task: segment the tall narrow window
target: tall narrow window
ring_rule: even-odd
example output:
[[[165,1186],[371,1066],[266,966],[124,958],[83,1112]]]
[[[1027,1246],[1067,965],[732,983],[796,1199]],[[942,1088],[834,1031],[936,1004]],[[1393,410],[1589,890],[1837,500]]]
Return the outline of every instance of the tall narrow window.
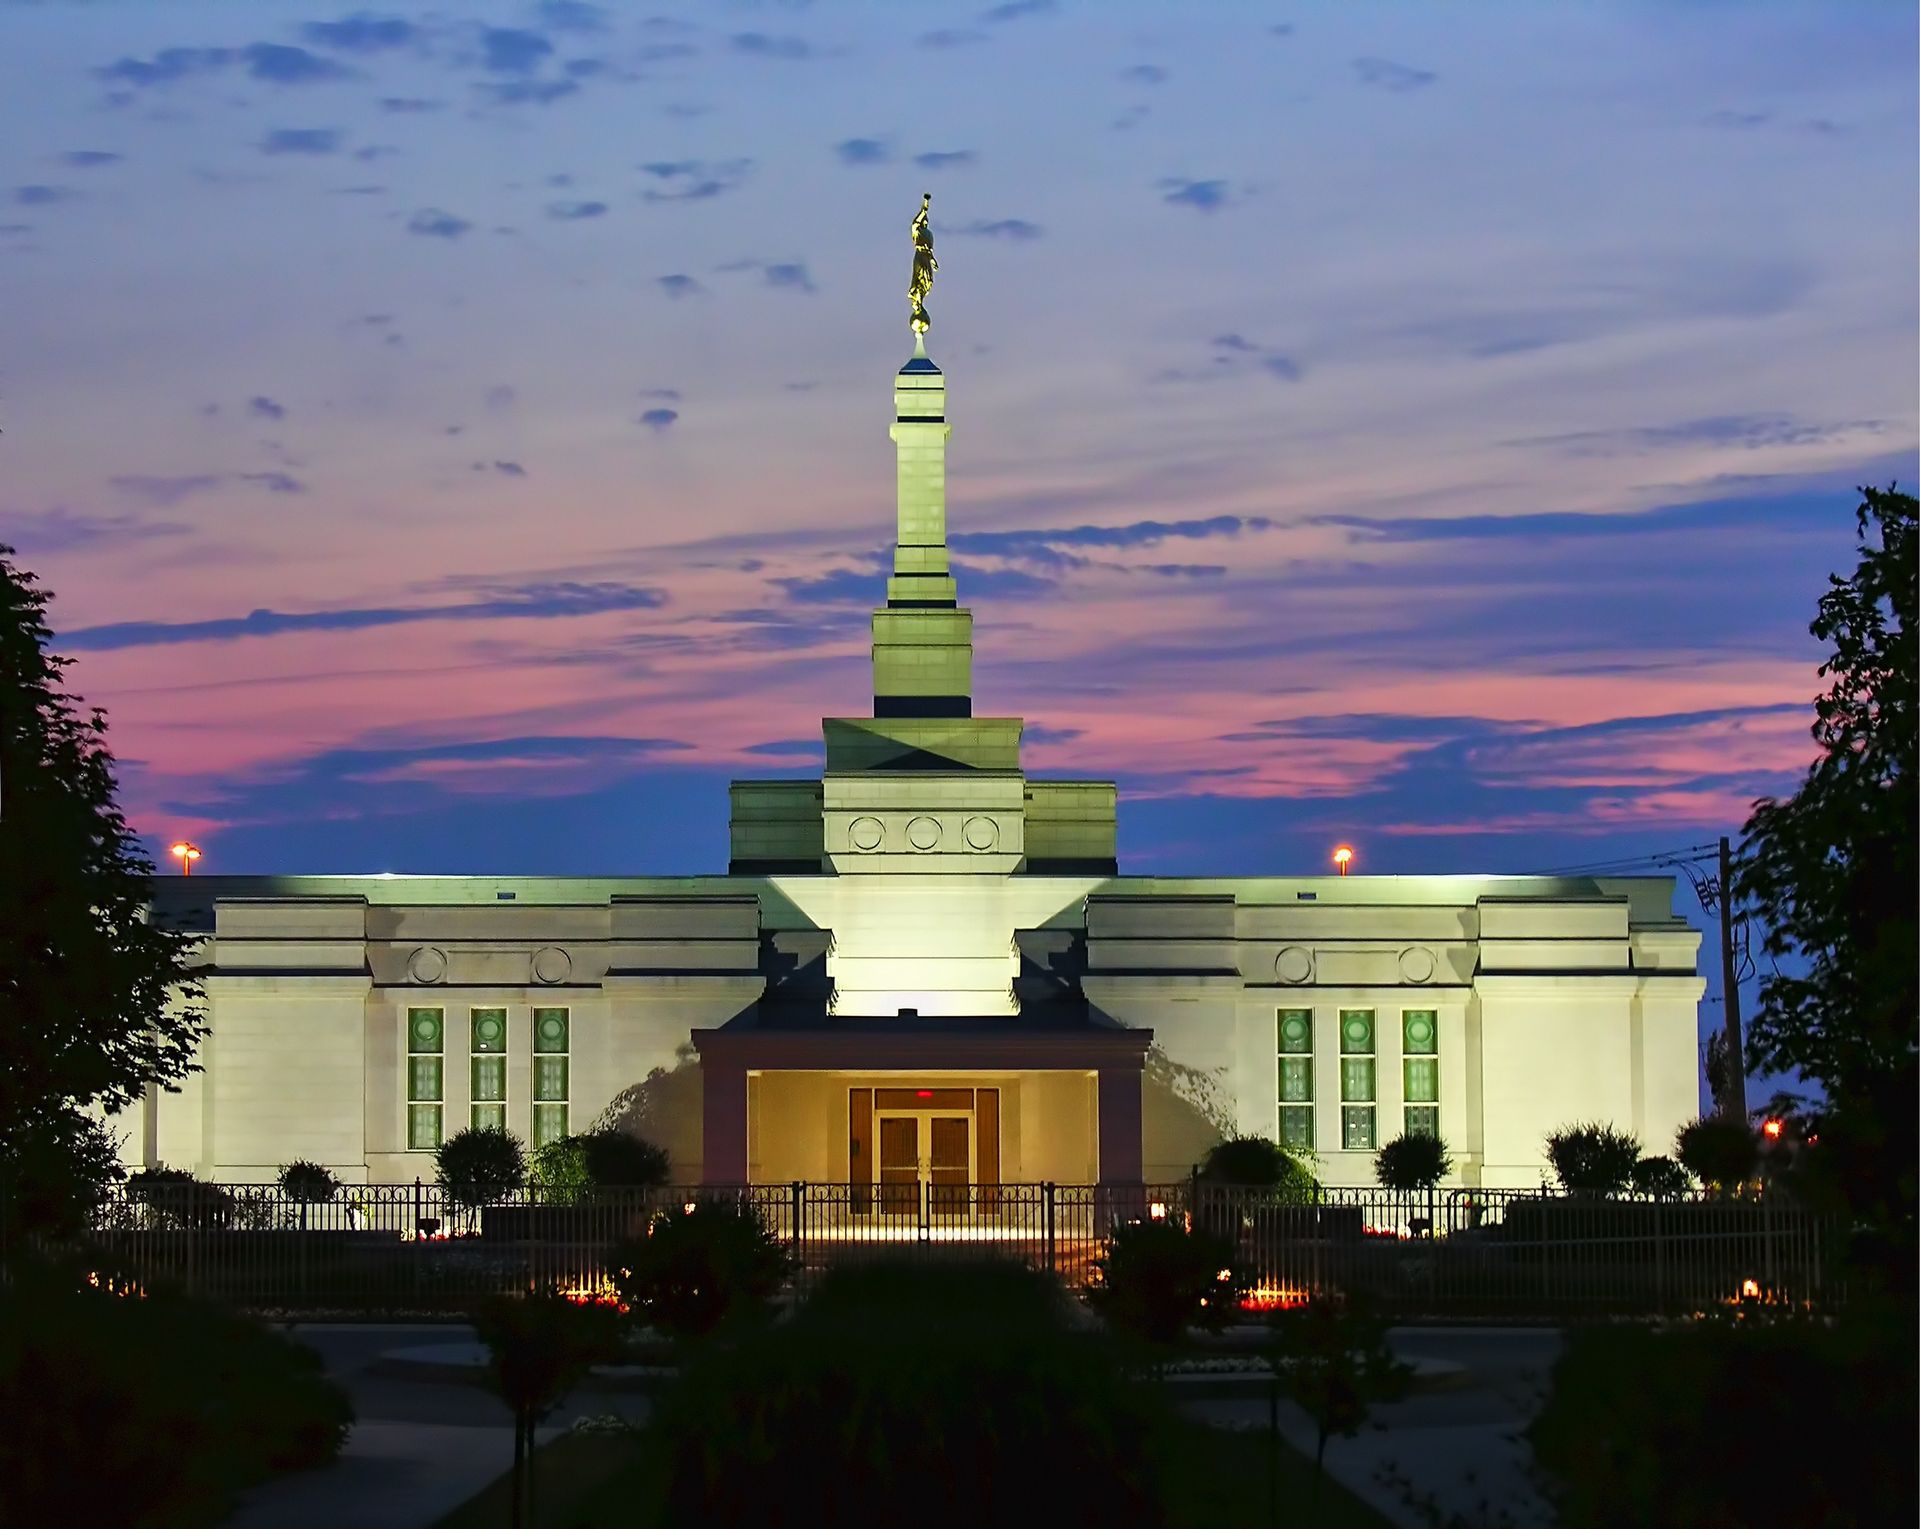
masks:
[[[443,1133],[444,1065],[444,1011],[436,1008],[409,1008],[407,1012],[407,1149],[413,1151],[433,1151],[441,1144]]]
[[[1342,1148],[1346,1150],[1373,1150],[1376,1145],[1375,1118],[1376,1078],[1375,1055],[1375,1016],[1372,1010],[1340,1010]]]
[[[1278,1066],[1280,1143],[1285,1146],[1312,1150],[1314,1146],[1313,1103],[1312,1011],[1308,1009],[1281,1009],[1278,1020]]]
[[[1429,1010],[1410,1010],[1403,1013],[1405,1129],[1406,1133],[1439,1136],[1437,1029],[1437,1013]]]
[[[506,1129],[507,1070],[506,1059],[507,1011],[503,1008],[474,1008],[470,1013],[470,1124],[476,1128]]]
[[[533,1012],[533,1096],[532,1141],[536,1148],[568,1134],[570,1013],[566,1008],[535,1008]]]

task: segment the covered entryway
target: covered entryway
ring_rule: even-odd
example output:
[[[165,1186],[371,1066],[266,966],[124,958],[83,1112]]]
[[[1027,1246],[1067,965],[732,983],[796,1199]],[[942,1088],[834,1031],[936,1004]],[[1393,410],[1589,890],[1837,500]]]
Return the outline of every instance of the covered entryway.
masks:
[[[996,1186],[1015,1183],[1139,1183],[1141,1179],[1140,1089],[1150,1031],[1088,1027],[1022,1031],[1017,1024],[903,1020],[843,1021],[805,1029],[734,1028],[693,1033],[701,1055],[705,1183],[841,1183],[855,1212],[909,1201],[943,1213],[993,1208]]]

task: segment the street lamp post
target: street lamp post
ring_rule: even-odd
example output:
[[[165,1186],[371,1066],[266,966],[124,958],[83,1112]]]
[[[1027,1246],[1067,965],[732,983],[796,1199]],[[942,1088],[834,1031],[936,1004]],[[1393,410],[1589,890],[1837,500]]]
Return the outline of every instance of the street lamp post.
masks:
[[[180,861],[182,874],[191,876],[193,863],[202,857],[202,852],[196,845],[184,840],[173,843],[169,849],[169,853]]]
[[[1339,870],[1339,874],[1344,878],[1348,873],[1349,867],[1354,858],[1354,851],[1349,845],[1341,844],[1334,850],[1332,858]]]

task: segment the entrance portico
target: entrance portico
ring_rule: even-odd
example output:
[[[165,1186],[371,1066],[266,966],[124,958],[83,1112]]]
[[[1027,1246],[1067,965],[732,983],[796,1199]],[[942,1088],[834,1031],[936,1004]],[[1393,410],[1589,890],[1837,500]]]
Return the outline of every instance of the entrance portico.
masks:
[[[804,1180],[876,1187],[910,1182],[927,1190],[1017,1182],[1136,1184],[1142,1181],[1141,1086],[1152,1031],[1084,1026],[1054,1030],[1022,1029],[1004,1019],[929,1024],[906,1018],[890,1021],[833,1021],[808,1029],[723,1028],[692,1033],[701,1058],[704,1182],[715,1185]]]

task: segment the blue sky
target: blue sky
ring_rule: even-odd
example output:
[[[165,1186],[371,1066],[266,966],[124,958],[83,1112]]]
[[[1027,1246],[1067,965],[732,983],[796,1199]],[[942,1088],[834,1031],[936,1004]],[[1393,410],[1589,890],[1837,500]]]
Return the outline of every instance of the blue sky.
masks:
[[[1853,485],[1916,477],[1916,33],[1909,4],[1311,5],[482,5],[443,10],[175,3],[7,7],[8,90],[0,103],[0,534],[49,585],[76,686],[109,710],[133,820],[158,843],[191,833],[219,871],[685,872],[723,867],[727,778],[802,772],[818,760],[818,717],[866,708],[866,622],[891,524],[890,374],[906,356],[907,221],[928,190],[941,265],[929,342],[951,388],[951,520],[963,594],[977,613],[979,710],[1028,717],[1031,767],[1121,781],[1123,869],[1172,872],[1315,872],[1342,838],[1377,872],[1545,870],[1711,840],[1802,770],[1818,653],[1804,630],[1826,573],[1850,565]]]

